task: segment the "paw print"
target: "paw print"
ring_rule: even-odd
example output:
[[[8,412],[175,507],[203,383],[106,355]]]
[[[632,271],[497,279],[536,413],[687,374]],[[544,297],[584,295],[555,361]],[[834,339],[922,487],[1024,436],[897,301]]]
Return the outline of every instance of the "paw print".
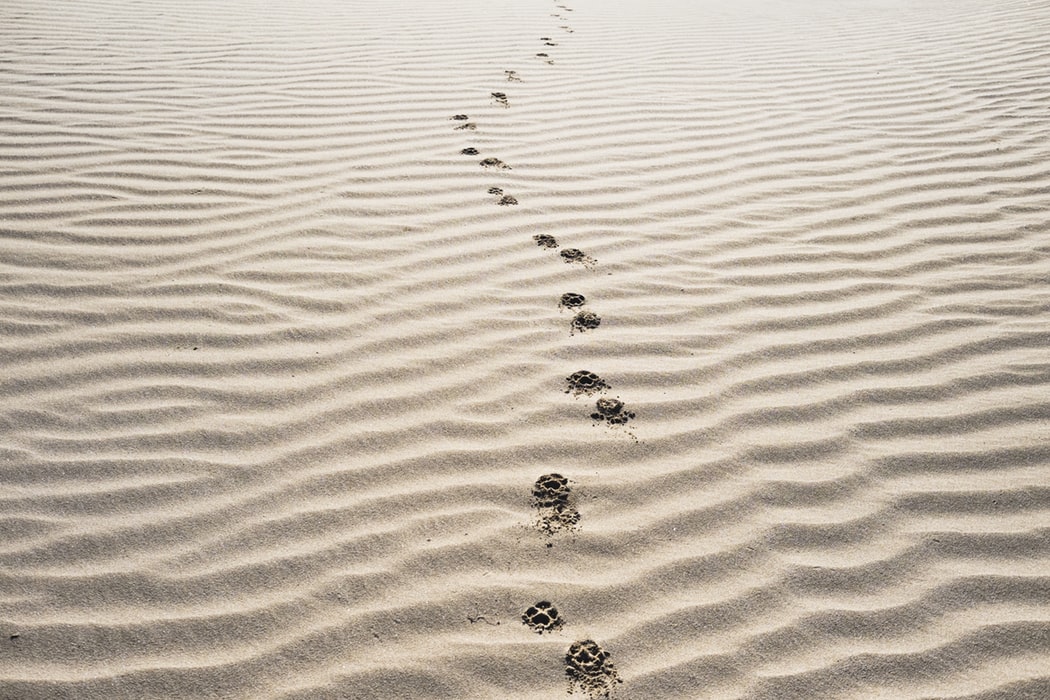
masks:
[[[539,634],[546,632],[551,632],[562,627],[563,622],[556,607],[548,601],[541,601],[530,607],[523,613],[522,618],[524,624]]]

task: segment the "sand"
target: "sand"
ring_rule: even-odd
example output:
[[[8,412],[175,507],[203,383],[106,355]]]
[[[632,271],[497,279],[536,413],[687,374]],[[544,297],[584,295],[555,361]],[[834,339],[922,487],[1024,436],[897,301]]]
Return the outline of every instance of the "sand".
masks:
[[[241,698],[589,698],[1024,698],[1050,698],[1050,10],[1043,2],[599,0],[179,1],[3,1],[0,15],[0,699]],[[566,377],[591,371],[607,386],[590,395]],[[559,305],[565,293],[584,296],[582,306]]]

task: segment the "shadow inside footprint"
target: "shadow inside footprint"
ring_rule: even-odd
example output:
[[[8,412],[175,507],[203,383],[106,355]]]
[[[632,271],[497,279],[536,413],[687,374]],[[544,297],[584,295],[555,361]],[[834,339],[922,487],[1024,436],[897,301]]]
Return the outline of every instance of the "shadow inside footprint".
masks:
[[[549,234],[538,234],[533,236],[533,239],[538,246],[551,249],[558,247],[558,243],[555,237]]]
[[[565,260],[566,263],[574,263],[581,264],[585,266],[590,266],[596,264],[597,261],[580,250],[575,248],[566,248],[560,252],[561,257]]]
[[[516,198],[510,195],[503,195],[497,203],[502,206],[515,205],[519,204]]]
[[[586,298],[581,294],[569,292],[570,293],[564,293],[560,298],[559,306],[565,308],[577,308],[585,304]]]
[[[488,193],[494,195],[501,195],[504,193],[503,192],[502,188],[496,187],[492,187],[488,189]]]
[[[480,161],[480,165],[487,168],[495,168],[507,170],[512,168],[497,158],[488,157]]]
[[[546,632],[551,632],[562,627],[564,623],[556,607],[548,601],[541,601],[530,607],[523,613],[522,618],[524,624],[539,634]]]
[[[479,151],[475,148],[469,147],[461,150],[461,154],[465,155],[474,156],[479,154]]]
[[[449,119],[453,120],[460,121],[465,121],[469,119],[468,115],[462,114],[458,114],[453,116]]]
[[[588,639],[575,642],[570,646],[565,656],[566,674],[569,679],[569,695],[573,694],[578,687],[591,698],[608,697],[615,684],[623,682],[609,658],[610,654],[593,640]]]
[[[611,388],[608,383],[595,373],[585,370],[580,370],[575,372],[565,379],[568,386],[564,393],[570,393],[577,396],[582,395],[591,395],[605,390]]]
[[[509,106],[508,98],[506,94],[502,92],[492,92],[491,95],[495,101],[505,107]]]
[[[624,425],[630,420],[635,418],[636,414],[632,411],[626,410],[623,402],[617,398],[602,397],[597,400],[596,405],[596,411],[591,414],[592,420],[601,422],[605,422],[610,425]]]
[[[539,511],[538,529],[549,536],[561,531],[574,529],[580,523],[580,514],[572,502],[572,494],[568,479],[560,474],[553,473],[541,476],[535,483],[533,487],[533,504]]]
[[[601,324],[601,319],[596,313],[589,311],[580,311],[573,319],[571,323],[572,332],[584,332],[595,329]]]

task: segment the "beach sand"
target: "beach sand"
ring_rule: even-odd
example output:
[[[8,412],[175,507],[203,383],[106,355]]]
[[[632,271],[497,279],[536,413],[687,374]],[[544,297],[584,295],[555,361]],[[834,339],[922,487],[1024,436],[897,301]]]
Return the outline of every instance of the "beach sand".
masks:
[[[3,1],[0,19],[0,699],[239,698],[574,698],[955,699],[1050,698],[1050,9],[1042,2],[599,0],[179,1]]]

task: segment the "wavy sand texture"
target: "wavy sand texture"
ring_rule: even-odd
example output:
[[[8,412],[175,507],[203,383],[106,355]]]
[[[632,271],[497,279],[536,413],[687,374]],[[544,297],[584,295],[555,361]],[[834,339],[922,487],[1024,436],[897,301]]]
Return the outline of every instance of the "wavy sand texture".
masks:
[[[1050,698],[1050,65],[1050,8],[1042,2],[597,0],[259,1],[4,0],[0,15],[0,698],[564,698],[566,649],[577,640],[597,640],[616,666],[618,698]],[[581,519],[572,531],[537,532],[530,489],[540,474],[565,474]],[[565,377],[580,368],[598,372],[637,416],[628,427],[593,422],[594,397],[565,394]],[[561,294],[582,293],[601,326],[573,335]],[[538,635],[520,619],[539,600],[558,606],[562,627]],[[532,239],[544,233],[595,262],[573,265]]]

